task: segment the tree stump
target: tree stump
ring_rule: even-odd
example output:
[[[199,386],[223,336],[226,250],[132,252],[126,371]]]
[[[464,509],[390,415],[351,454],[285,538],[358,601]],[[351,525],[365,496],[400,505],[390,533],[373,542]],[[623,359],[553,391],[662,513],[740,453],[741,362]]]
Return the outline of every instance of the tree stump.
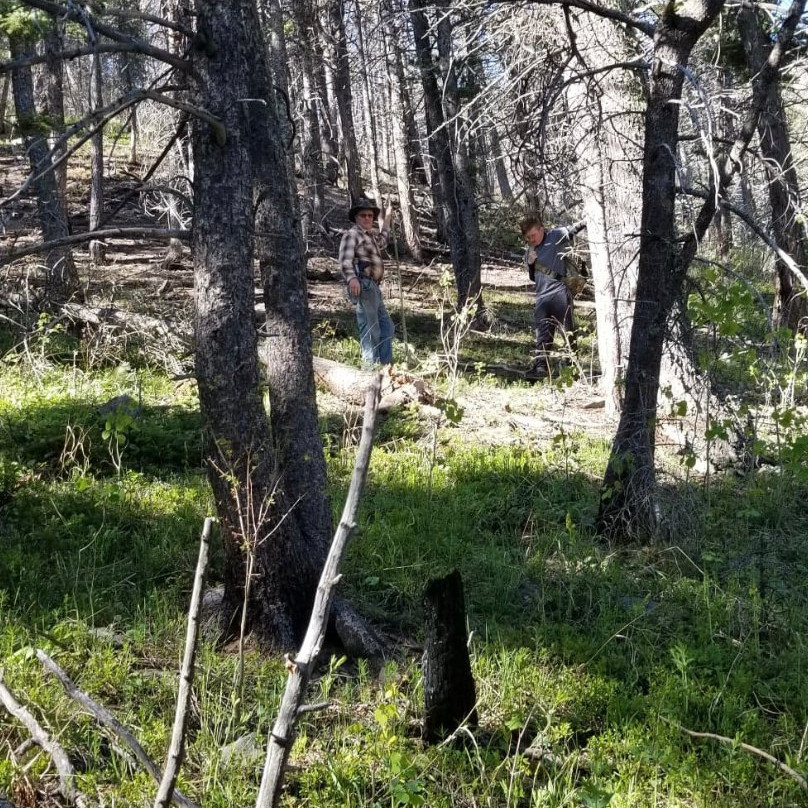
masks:
[[[423,662],[423,680],[425,704],[424,739],[429,743],[440,742],[464,723],[473,727],[477,725],[476,692],[467,646],[463,584],[460,573],[455,570],[443,578],[431,580],[425,590],[424,601],[426,616],[426,641]]]

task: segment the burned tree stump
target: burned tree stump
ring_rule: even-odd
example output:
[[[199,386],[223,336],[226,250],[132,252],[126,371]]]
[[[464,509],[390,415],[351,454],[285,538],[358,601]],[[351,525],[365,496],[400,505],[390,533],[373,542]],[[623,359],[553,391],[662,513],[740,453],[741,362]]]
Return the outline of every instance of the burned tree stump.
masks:
[[[423,662],[423,682],[425,703],[424,738],[428,743],[440,742],[464,723],[475,727],[477,722],[475,682],[473,678],[466,639],[465,608],[462,578],[459,571],[455,570],[446,577],[430,581],[425,590],[424,601],[426,616],[426,641]]]

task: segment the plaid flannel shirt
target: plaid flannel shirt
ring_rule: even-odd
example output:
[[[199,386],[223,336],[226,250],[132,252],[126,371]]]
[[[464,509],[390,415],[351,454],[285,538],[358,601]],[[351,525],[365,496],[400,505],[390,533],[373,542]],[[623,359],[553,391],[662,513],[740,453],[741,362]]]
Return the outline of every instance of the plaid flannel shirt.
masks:
[[[389,231],[383,228],[381,232],[375,230],[367,231],[356,223],[342,237],[339,252],[339,262],[346,284],[353,278],[363,276],[368,277],[377,282],[381,281],[384,275],[384,267],[380,252],[388,245]]]

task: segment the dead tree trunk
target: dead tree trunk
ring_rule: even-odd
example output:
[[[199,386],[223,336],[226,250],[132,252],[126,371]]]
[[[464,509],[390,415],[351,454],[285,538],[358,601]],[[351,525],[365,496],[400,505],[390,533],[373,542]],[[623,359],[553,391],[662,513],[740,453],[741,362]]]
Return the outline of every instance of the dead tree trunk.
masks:
[[[386,25],[388,84],[392,131],[393,152],[395,160],[396,177],[405,241],[409,251],[415,260],[422,261],[423,257],[419,227],[414,212],[412,188],[410,182],[409,159],[403,97],[404,72],[400,53],[397,45],[399,35],[393,22],[392,9],[387,8],[388,15]]]
[[[714,217],[720,199],[726,194],[751,140],[772,85],[777,81],[780,65],[805,7],[805,0],[794,0],[781,26],[777,40],[754,85],[750,109],[729,152],[717,162],[719,168],[711,177],[711,188],[687,235],[682,239],[676,231],[675,210],[676,165],[672,157],[678,149],[678,109],[686,66],[693,47],[722,9],[724,0],[694,0],[677,11],[673,5],[667,6],[654,31],[654,53],[645,122],[643,173],[643,209],[641,225],[639,274],[627,376],[625,402],[604,480],[598,521],[602,533],[655,537],[659,526],[659,513],[655,487],[655,436],[663,351],[672,314],[680,301],[686,273]]]
[[[303,156],[303,167],[306,187],[303,214],[303,226],[304,238],[308,238],[312,226],[320,227],[324,209],[324,175],[322,157],[323,152],[321,140],[316,99],[316,85],[313,43],[315,19],[312,6],[312,0],[302,0],[293,4],[293,13],[298,36],[301,61],[301,76],[303,119],[302,146]]]
[[[40,134],[37,111],[35,103],[32,73],[30,66],[16,68],[12,73],[12,84],[18,126],[26,140],[32,173],[37,178],[34,184],[37,196],[37,203],[43,238],[47,242],[65,238],[69,233],[65,200],[61,193],[54,173],[51,169],[51,156],[46,139]],[[78,276],[70,247],[55,247],[46,254],[45,295],[49,304],[60,304],[68,300],[79,288]],[[33,55],[34,49],[30,41],[16,35],[9,37],[11,59],[22,59]]]
[[[378,204],[381,204],[381,189],[379,171],[379,165],[377,131],[375,119],[373,113],[373,99],[369,75],[369,63],[365,47],[362,11],[359,0],[355,0],[355,14],[357,45],[360,63],[360,72],[362,83],[362,100],[366,131],[370,167],[371,191]]]
[[[490,144],[491,152],[491,157],[500,197],[504,201],[509,203],[513,201],[513,192],[502,152],[501,142],[496,123],[491,123],[487,130],[488,140]]]
[[[9,90],[11,85],[11,76],[7,73],[3,76],[2,85],[0,89],[0,135],[4,135],[7,134],[8,126],[6,119]]]
[[[91,188],[89,218],[89,230],[95,230],[99,228],[104,215],[104,137],[103,128],[99,128],[93,135],[91,139]],[[90,83],[90,109],[103,107],[101,57],[100,53],[95,53],[92,60]],[[89,254],[92,263],[96,265],[104,264],[104,244],[100,241],[94,240],[89,243]]]
[[[766,173],[773,233],[778,246],[792,257],[798,266],[804,270],[808,267],[808,238],[801,224],[802,214],[799,184],[790,140],[787,120],[778,77],[771,85],[757,126],[761,155]],[[789,267],[778,257],[775,261],[775,288],[774,321],[777,327],[787,327],[794,333],[808,331],[808,298]],[[762,69],[771,49],[769,35],[764,31],[758,14],[753,7],[743,5],[738,14],[739,28],[748,66],[753,77],[753,84],[759,82]]]
[[[329,4],[329,13],[330,33],[333,41],[335,56],[334,78],[335,82],[335,95],[343,136],[347,173],[347,183],[350,200],[354,201],[363,196],[361,177],[361,167],[354,126],[353,113],[353,96],[351,84],[344,17],[345,13],[345,0],[331,0]]]
[[[295,220],[300,221],[300,203],[296,189],[293,142],[294,136],[294,125],[291,116],[289,84],[287,74],[288,55],[287,51],[283,11],[279,0],[268,0],[265,27],[265,34],[268,47],[268,55],[275,93],[277,115],[284,149],[290,188],[292,189],[292,201]]]
[[[642,116],[625,111],[626,98],[640,96],[641,88],[635,72],[614,70],[581,80],[570,88],[570,105],[581,117],[577,127],[586,135],[576,139],[575,149],[578,161],[596,307],[598,353],[601,369],[600,386],[609,413],[616,414],[621,410],[622,383],[627,365],[638,265],[638,243],[642,182],[639,167],[642,155]],[[586,16],[581,19],[573,18],[570,28],[578,56],[577,69],[585,73],[602,68],[614,60],[628,61],[636,56],[627,35],[609,21]]]
[[[472,164],[468,123],[463,113],[457,77],[457,57],[453,45],[453,26],[445,0],[439,4],[441,17],[438,23],[436,38],[443,88],[445,113],[452,138],[452,151],[454,167],[454,190],[460,227],[466,246],[466,263],[462,277],[458,282],[459,306],[474,301],[477,314],[482,324],[488,319],[482,295],[479,217],[476,195],[477,191]]]
[[[479,252],[475,262],[464,227],[463,207],[474,203],[466,199],[467,187],[458,176],[442,103],[442,83],[439,79],[439,68],[433,57],[429,21],[427,17],[425,0],[413,0],[410,6],[410,17],[413,29],[416,54],[423,86],[425,113],[429,135],[430,150],[437,175],[440,201],[438,206],[443,211],[437,218],[444,224],[449,244],[458,293],[458,306],[462,306],[474,298],[475,291],[479,289]]]
[[[462,579],[459,571],[455,570],[443,578],[432,580],[427,586],[424,599],[426,628],[426,639],[423,663],[423,684],[425,703],[424,738],[429,743],[440,742],[462,725],[476,726],[477,720],[475,683],[473,678],[467,644],[464,595]]]
[[[45,37],[46,71],[46,93],[49,124],[55,136],[61,135],[65,125],[64,104],[64,71],[63,60],[57,55],[64,49],[64,39],[60,20],[54,16],[51,21]],[[66,204],[67,180],[67,161],[63,160],[55,169],[57,182],[63,202]],[[67,144],[55,145],[56,137],[52,137],[51,144],[53,151],[52,159],[55,164],[66,150]]]
[[[685,72],[693,47],[723,8],[723,0],[693,1],[679,9],[670,3],[655,26],[654,50],[644,130],[642,213],[638,278],[623,408],[604,479],[598,526],[605,534],[655,536],[658,526],[658,512],[655,494],[655,438],[661,362],[670,315],[684,278],[677,271],[678,252],[671,246],[677,243],[675,212],[676,182],[675,156],[678,148],[679,107]]]
[[[324,176],[324,180],[331,185],[335,185],[339,179],[342,157],[342,143],[339,137],[338,122],[338,114],[330,91],[334,83],[330,83],[325,64],[323,41],[324,36],[319,17],[315,12],[311,39],[314,86],[316,90],[316,105],[319,124]]]

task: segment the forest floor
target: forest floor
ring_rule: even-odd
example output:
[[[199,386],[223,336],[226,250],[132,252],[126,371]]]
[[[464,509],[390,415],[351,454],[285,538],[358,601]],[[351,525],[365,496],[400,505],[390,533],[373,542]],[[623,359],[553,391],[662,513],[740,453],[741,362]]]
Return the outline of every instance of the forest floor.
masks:
[[[485,255],[482,272],[485,300],[495,320],[490,330],[467,332],[457,350],[458,377],[489,382],[471,389],[461,384],[457,399],[464,410],[463,432],[471,432],[480,443],[493,444],[551,440],[559,426],[609,440],[617,422],[606,414],[603,399],[598,395],[594,311],[591,299],[576,302],[576,315],[583,333],[577,358],[572,356],[557,336],[558,357],[577,362],[576,373],[561,374],[554,384],[515,384],[532,359],[532,287],[519,260],[504,260]],[[191,323],[193,306],[193,274],[188,247],[166,267],[167,245],[159,241],[117,239],[108,241],[104,266],[91,266],[85,244],[74,251],[88,306],[95,308],[119,307],[158,318],[170,324]],[[452,277],[447,255],[434,257],[426,264],[417,264],[404,257],[395,259],[391,248],[382,290],[397,328],[395,353],[397,364],[416,376],[423,369],[430,377],[447,370],[441,332],[448,336],[453,294],[445,279]],[[328,230],[332,249],[315,248],[308,261],[309,299],[316,355],[359,363],[354,314],[346,295],[336,259],[340,229],[347,225],[347,207],[341,192],[332,189]],[[0,244],[1,250],[12,250],[36,241],[38,234],[35,197],[29,189],[4,215]],[[86,168],[71,168],[68,187],[71,228],[74,233],[86,229],[90,179]],[[106,210],[116,207],[136,185],[136,176],[122,163],[113,162],[107,184]],[[115,226],[159,227],[163,222],[145,214],[145,207],[155,208],[153,201],[136,194],[115,218]],[[6,286],[18,288],[26,281],[37,283],[37,256],[32,256],[4,268]],[[0,153],[0,171],[7,179],[6,188],[20,187],[27,167],[18,153],[13,155]],[[320,407],[327,414],[340,414],[341,403],[323,392]],[[259,320],[263,306],[260,278],[256,275],[256,303]]]
[[[457,376],[444,342],[451,313],[451,288],[440,282],[449,267],[440,255],[423,266],[390,260],[384,292],[397,327],[396,362],[462,408],[451,421],[440,408],[410,406],[391,412],[380,423],[356,534],[344,566],[343,590],[390,642],[389,657],[380,667],[336,654],[324,660],[308,699],[329,706],[301,717],[282,806],[480,808],[796,808],[807,804],[803,778],[808,768],[808,511],[808,443],[798,408],[779,406],[777,442],[764,447],[773,464],[726,475],[697,476],[673,451],[665,456],[661,491],[671,530],[653,546],[605,544],[592,530],[614,424],[596,391],[592,306],[579,306],[584,330],[577,374],[565,368],[553,381],[529,385],[515,371],[530,360],[532,295],[517,261],[499,260],[514,234],[503,234],[502,249],[492,247],[484,268],[485,295],[496,322],[489,332],[470,331],[459,344]],[[79,339],[64,319],[27,317],[25,287],[40,282],[35,258],[1,268],[4,297],[0,335],[0,649],[3,681],[70,752],[91,805],[151,805],[156,786],[42,669],[32,650],[43,647],[89,693],[132,729],[151,756],[161,762],[169,740],[188,598],[201,524],[214,507],[203,467],[195,383],[133,326],[87,327]],[[254,804],[266,740],[286,678],[283,660],[262,654],[248,641],[242,668],[238,654],[205,641],[199,655],[182,789],[205,808]],[[455,568],[463,575],[479,724],[450,743],[429,747],[420,738],[424,696],[420,671],[424,584]],[[193,279],[188,251],[164,267],[164,243],[110,241],[105,266],[90,267],[84,249],[75,250],[90,306],[158,317],[181,331],[192,321]],[[354,316],[336,271],[337,235],[308,264],[315,354],[358,366]],[[64,805],[48,755],[26,744],[28,732],[0,707],[0,795],[21,807]],[[344,499],[356,452],[358,409],[322,390],[318,396],[335,515]],[[36,238],[35,204],[25,194],[4,214],[3,251]],[[756,368],[732,379],[758,401],[783,401],[797,375],[763,376]],[[81,166],[69,176],[73,229],[83,230],[89,183]],[[0,153],[5,193],[22,178],[21,154]],[[136,182],[118,165],[108,191],[115,200]],[[146,223],[139,198],[116,224]],[[221,575],[222,553],[214,541],[210,583]],[[341,227],[345,209],[335,196],[331,226]],[[261,290],[256,281],[256,318],[261,321]],[[728,358],[723,372],[741,374]]]

